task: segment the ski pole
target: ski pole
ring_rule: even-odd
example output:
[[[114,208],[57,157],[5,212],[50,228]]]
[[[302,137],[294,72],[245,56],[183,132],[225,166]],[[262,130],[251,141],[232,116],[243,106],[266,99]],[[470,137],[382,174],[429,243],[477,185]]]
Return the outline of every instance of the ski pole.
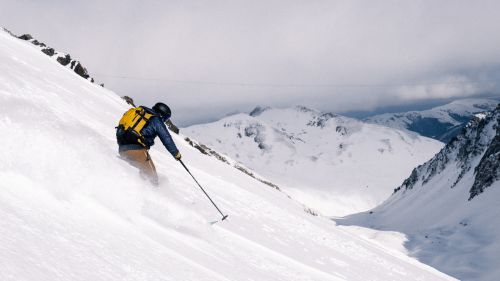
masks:
[[[222,221],[226,219],[228,216],[229,215],[224,215],[214,202],[203,188],[192,174],[183,162],[183,161],[179,159],[179,161],[186,170],[191,176],[200,188],[211,202],[217,210],[222,216]]]

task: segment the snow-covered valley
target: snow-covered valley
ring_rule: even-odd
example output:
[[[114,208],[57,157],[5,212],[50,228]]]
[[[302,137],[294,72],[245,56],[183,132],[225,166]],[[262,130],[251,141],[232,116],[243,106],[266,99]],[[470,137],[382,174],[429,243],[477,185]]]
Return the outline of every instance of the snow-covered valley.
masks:
[[[342,224],[363,226],[381,230],[388,230],[403,233],[409,240],[404,244],[410,254],[429,264],[462,280],[471,280],[494,281],[500,279],[500,255],[500,227],[498,223],[500,208],[498,201],[500,197],[500,104],[495,110],[486,114],[480,114],[466,126],[465,130],[455,138],[433,158],[425,164],[414,169],[411,174],[386,202],[368,212],[354,215],[337,221]]]
[[[33,45],[0,31],[0,131],[2,135],[0,159],[0,280],[217,280],[455,280],[450,277],[405,255],[370,241],[343,227],[337,226],[330,220],[304,212],[303,206],[290,199],[283,193],[266,185],[215,159],[204,155],[184,141],[182,136],[173,136],[188,166],[214,199],[230,217],[225,221],[211,226],[207,222],[219,218],[217,212],[178,163],[162,147],[156,146],[150,151],[160,174],[161,187],[154,189],[140,179],[136,170],[118,158],[114,128],[127,106],[115,93],[87,81],[43,54]]]
[[[425,162],[441,149],[443,144],[438,141],[420,136],[415,133],[362,122],[358,120],[330,113],[326,113],[300,106],[292,108],[257,108],[249,114],[243,113],[226,117],[214,123],[196,125],[183,129],[183,133],[220,152],[224,153],[254,170],[282,188],[290,196],[325,215],[341,216],[370,209],[383,202],[408,175],[414,167]]]

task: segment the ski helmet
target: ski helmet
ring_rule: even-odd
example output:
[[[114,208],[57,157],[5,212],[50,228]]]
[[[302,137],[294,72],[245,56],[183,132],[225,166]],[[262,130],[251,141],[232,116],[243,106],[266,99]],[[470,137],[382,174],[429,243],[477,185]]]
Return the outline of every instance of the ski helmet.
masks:
[[[169,107],[165,104],[160,102],[157,102],[152,108],[155,112],[159,113],[163,120],[165,120],[165,121],[171,117],[171,111]]]

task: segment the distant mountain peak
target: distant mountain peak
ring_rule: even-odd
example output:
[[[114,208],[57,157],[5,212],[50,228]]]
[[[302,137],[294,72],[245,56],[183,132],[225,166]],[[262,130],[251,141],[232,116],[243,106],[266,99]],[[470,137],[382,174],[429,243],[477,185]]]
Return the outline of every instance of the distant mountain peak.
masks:
[[[269,106],[257,106],[248,114],[253,117],[254,117],[258,116],[267,111],[274,110],[291,110],[296,111],[302,113],[310,113],[321,114],[321,111],[314,109],[308,107],[303,105],[296,105],[292,107],[276,108]]]
[[[309,113],[318,113],[319,111],[315,109],[312,109],[308,107],[301,105],[297,105],[293,107],[295,108],[294,109],[300,112]]]
[[[258,116],[264,112],[265,111],[270,109],[272,108],[268,106],[262,107],[264,106],[257,106],[248,114],[253,117]]]
[[[313,119],[307,124],[308,126],[319,127],[324,128],[330,119],[334,118],[339,117],[339,115],[332,113],[323,113],[321,114],[313,117]]]
[[[467,99],[459,99],[444,105],[421,111],[414,111],[395,113],[389,113],[373,116],[365,119],[367,122],[374,123],[394,128],[413,131],[422,135],[436,139],[446,143],[461,132],[462,128],[466,125],[468,121],[472,119],[476,113],[493,110],[499,101],[489,98],[469,98]]]

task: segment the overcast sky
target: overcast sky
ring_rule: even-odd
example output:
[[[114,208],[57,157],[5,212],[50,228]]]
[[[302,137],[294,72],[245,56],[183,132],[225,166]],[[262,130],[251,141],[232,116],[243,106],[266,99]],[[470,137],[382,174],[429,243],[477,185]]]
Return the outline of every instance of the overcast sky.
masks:
[[[41,41],[82,61],[92,76],[120,95],[129,95],[141,104],[150,105],[159,99],[170,105],[174,114],[173,119],[182,125],[213,119],[234,111],[249,111],[256,105],[288,106],[300,104],[334,112],[372,110],[382,107],[428,103],[451,98],[500,95],[500,1],[398,1],[338,1],[334,0],[274,1],[219,1],[113,0],[109,1],[27,0],[0,0],[0,25],[18,34],[29,33]]]

